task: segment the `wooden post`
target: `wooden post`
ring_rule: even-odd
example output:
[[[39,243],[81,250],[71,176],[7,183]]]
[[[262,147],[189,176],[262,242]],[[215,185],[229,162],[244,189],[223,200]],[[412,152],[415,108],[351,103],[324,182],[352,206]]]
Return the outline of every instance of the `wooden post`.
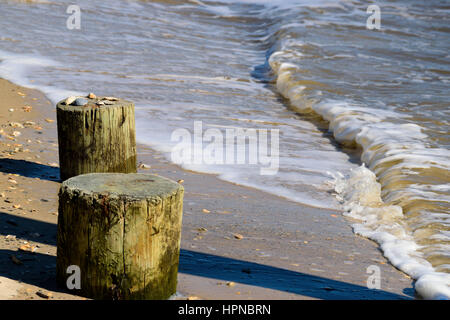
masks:
[[[166,299],[176,292],[179,257],[183,199],[184,190],[181,185],[171,180],[154,175],[143,174],[93,173],[73,177],[62,183],[59,194],[59,204],[57,246],[57,280],[59,285],[67,288],[67,282],[71,274],[67,272],[67,268],[72,265],[78,266],[80,271],[81,289],[73,293],[96,299]]]
[[[135,173],[136,169],[135,119],[133,102],[110,97],[98,98],[93,95],[94,99],[85,98],[73,99],[69,98],[57,103],[57,118],[59,153],[60,175],[62,181],[74,176],[87,173],[104,172]]]

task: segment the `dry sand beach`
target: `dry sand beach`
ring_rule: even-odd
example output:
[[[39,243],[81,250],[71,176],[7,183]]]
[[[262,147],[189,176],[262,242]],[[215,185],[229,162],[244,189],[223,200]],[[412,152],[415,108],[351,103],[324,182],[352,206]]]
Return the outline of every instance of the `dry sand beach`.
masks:
[[[414,299],[412,279],[394,268],[383,256],[375,242],[353,235],[350,221],[339,212],[308,207],[279,197],[217,179],[215,176],[191,172],[169,163],[162,155],[147,147],[138,145],[138,162],[150,165],[150,169],[138,169],[142,172],[158,174],[176,181],[183,180],[185,191],[180,261],[177,299]],[[57,201],[59,178],[55,108],[42,93],[17,86],[5,80],[0,81],[0,299],[83,299],[55,286]],[[372,265],[380,267],[381,289],[367,289],[367,268]]]

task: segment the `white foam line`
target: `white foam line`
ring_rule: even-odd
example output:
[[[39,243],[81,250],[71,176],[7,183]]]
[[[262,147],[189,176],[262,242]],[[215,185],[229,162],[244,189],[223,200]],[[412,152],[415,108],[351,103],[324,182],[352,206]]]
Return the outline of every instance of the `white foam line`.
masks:
[[[28,77],[34,70],[61,66],[58,62],[47,58],[29,54],[16,54],[0,50],[0,77],[10,81],[16,84],[24,87],[41,91],[55,104],[59,101],[66,97],[76,95],[83,95],[84,93],[71,90],[67,90],[51,86],[41,85],[31,82]]]
[[[381,169],[380,164],[395,160],[402,160],[402,169],[432,166],[449,170],[448,161],[450,154],[449,150],[426,148],[422,140],[427,137],[422,131],[421,127],[415,124],[396,124],[383,121],[393,113],[380,110],[371,110],[340,101],[327,101],[316,103],[307,99],[303,94],[305,87],[297,84],[294,76],[300,69],[296,64],[282,62],[286,58],[281,50],[269,57],[269,63],[277,78],[276,85],[279,92],[291,102],[295,110],[302,112],[315,112],[330,122],[329,127],[337,141],[344,143],[358,143],[363,149],[362,160],[376,170],[378,174],[386,174],[393,169]],[[398,268],[416,279],[415,287],[417,292],[426,299],[450,299],[450,274],[436,271],[419,251],[420,247],[406,227],[401,206],[385,204],[381,197],[381,187],[375,174],[363,165],[352,172],[348,178],[335,174],[335,192],[347,211],[346,215],[361,221],[353,226],[354,232],[378,242],[385,256]],[[382,153],[377,152],[381,145],[384,149]]]

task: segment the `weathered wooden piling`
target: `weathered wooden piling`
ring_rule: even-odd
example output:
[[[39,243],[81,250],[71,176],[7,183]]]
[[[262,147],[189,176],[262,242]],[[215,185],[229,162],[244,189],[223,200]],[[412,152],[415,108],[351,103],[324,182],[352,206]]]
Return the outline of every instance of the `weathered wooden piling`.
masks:
[[[96,299],[166,299],[176,292],[184,189],[181,185],[171,180],[154,175],[144,174],[91,173],[74,177],[62,183],[59,194],[57,249],[57,282],[65,288],[70,274],[67,269],[72,265],[79,266],[81,290],[74,289],[76,294]]]
[[[92,95],[95,98],[80,98],[71,102],[66,99],[57,104],[57,118],[59,153],[60,175],[62,181],[74,176],[87,173],[104,172],[135,173],[136,167],[135,115],[133,102],[111,97],[98,98]]]

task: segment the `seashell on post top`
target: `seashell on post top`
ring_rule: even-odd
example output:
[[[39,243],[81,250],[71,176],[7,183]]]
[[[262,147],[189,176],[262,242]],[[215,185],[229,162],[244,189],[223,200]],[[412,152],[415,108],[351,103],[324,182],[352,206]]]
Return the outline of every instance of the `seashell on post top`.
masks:
[[[63,181],[71,177],[82,174],[115,172],[120,173],[136,173],[136,162],[137,157],[136,152],[135,121],[134,106],[133,102],[113,97],[98,97],[91,92],[87,97],[70,97],[57,103],[57,119],[60,169],[60,176]]]

